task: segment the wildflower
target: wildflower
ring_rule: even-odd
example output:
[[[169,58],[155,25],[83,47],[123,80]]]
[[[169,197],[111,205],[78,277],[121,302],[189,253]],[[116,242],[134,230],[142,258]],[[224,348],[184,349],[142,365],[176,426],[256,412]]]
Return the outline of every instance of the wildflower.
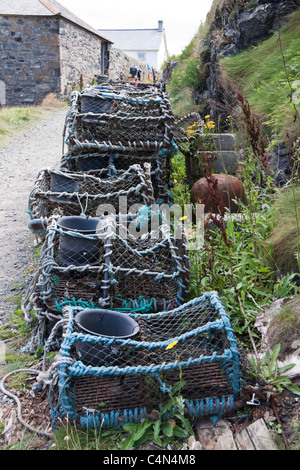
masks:
[[[209,121],[206,123],[207,127],[205,128],[212,129],[216,126],[215,125],[214,121]]]
[[[166,348],[166,350],[172,349],[178,342],[177,340],[169,344]]]
[[[206,115],[205,118],[205,119],[209,119],[210,117],[210,115]]]
[[[182,220],[188,219],[187,218],[187,216],[183,216],[179,219]]]

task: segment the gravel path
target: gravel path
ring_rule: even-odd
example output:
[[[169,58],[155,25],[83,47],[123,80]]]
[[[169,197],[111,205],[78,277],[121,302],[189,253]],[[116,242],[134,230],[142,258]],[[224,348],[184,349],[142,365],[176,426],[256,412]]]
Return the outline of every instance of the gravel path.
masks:
[[[16,137],[10,140],[7,146],[0,148],[0,178],[1,183],[0,206],[0,325],[5,322],[4,315],[13,311],[15,307],[15,300],[26,277],[26,270],[29,265],[34,243],[34,237],[28,228],[29,217],[27,213],[28,199],[38,173],[41,169],[46,167],[55,168],[59,167],[62,154],[62,139],[64,122],[66,114],[66,109],[60,109],[52,112],[48,111],[47,116],[30,127]]]

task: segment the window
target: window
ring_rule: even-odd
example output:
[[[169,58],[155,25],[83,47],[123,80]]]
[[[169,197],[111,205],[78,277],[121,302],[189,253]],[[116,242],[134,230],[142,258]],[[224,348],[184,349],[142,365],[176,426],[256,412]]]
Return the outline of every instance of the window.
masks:
[[[139,60],[144,61],[145,61],[145,53],[141,52],[139,52],[137,53]]]

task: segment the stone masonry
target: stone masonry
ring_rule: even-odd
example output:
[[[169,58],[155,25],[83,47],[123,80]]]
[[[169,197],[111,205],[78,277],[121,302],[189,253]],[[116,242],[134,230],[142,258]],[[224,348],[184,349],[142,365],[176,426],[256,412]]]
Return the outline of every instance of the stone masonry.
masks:
[[[0,19],[0,54],[1,60],[0,79],[5,85],[5,93],[6,99],[4,104],[13,106],[23,104],[35,104],[49,93],[56,93],[60,92],[60,63],[59,40],[59,18],[36,17],[2,16]]]
[[[81,73],[85,85],[92,82],[95,74],[101,73],[101,41],[99,37],[67,21],[61,20],[60,29],[60,39],[61,43],[60,56],[61,90],[61,94],[66,96],[70,90],[79,84]]]
[[[78,86],[82,75],[84,85],[93,81],[94,75],[102,72],[101,67],[102,41],[100,37],[63,18],[55,16],[38,17],[15,16],[0,16],[0,47],[1,67],[0,71],[1,93],[0,105],[14,106],[39,104],[47,94],[52,93],[62,96],[67,96],[70,91]]]

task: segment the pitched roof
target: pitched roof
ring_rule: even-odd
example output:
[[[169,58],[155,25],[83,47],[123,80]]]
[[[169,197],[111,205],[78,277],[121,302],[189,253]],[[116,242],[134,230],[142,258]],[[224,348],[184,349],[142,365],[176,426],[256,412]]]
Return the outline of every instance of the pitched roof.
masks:
[[[0,15],[37,16],[60,16],[104,39],[110,42],[114,42],[102,34],[79,18],[55,0],[1,0],[0,5]]]
[[[159,50],[164,36],[164,32],[157,29],[107,29],[99,31],[104,33],[114,41],[114,46],[125,51],[154,51]]]

